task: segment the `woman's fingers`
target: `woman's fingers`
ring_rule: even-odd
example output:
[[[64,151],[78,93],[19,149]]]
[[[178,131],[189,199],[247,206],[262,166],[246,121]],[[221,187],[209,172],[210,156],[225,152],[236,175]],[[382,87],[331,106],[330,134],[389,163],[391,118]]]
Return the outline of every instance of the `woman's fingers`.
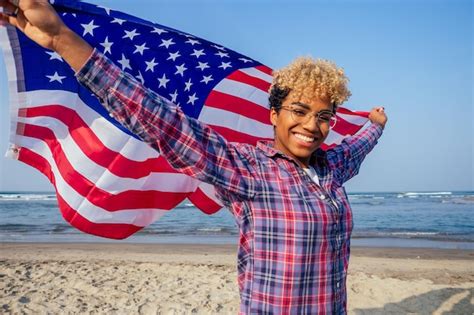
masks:
[[[18,7],[12,4],[6,0],[0,0],[0,7],[4,8],[3,9],[3,13],[10,14],[11,14],[15,13],[18,9]]]
[[[0,13],[0,18],[1,24],[10,24],[16,27],[19,27],[18,22],[18,21],[17,17],[9,15],[2,13]]]

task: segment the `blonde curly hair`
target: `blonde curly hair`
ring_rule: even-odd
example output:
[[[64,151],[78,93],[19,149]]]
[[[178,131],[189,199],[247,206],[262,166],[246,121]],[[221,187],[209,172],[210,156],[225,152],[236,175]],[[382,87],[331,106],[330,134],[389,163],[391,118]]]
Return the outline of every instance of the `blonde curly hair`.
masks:
[[[274,108],[278,111],[281,106],[281,103],[291,90],[293,98],[301,100],[318,98],[330,101],[334,106],[334,110],[350,97],[351,93],[348,88],[348,79],[345,75],[343,69],[339,67],[334,63],[330,61],[321,59],[316,59],[309,57],[299,57],[288,65],[278,70],[273,71],[273,81],[270,88],[270,107]]]

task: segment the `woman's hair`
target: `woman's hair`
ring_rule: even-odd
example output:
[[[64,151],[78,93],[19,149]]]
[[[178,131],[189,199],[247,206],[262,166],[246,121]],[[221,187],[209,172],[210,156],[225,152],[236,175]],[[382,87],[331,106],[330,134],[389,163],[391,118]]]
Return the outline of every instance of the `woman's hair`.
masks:
[[[269,100],[270,108],[274,108],[278,113],[284,100],[291,91],[292,95],[295,99],[305,100],[317,98],[330,101],[334,105],[334,110],[345,101],[349,98],[351,94],[347,86],[349,79],[345,76],[344,71],[331,61],[306,57],[299,57],[285,67],[278,70],[273,71],[273,81],[270,90]]]

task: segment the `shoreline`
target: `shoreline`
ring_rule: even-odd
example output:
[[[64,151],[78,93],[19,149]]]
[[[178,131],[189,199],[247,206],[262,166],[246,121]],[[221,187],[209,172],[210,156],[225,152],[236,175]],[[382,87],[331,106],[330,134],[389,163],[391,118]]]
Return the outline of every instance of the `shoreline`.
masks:
[[[236,265],[237,245],[97,243],[0,243],[0,305],[4,313],[128,313],[142,314],[171,313],[176,314],[203,313],[237,314],[239,305]],[[348,275],[348,314],[380,313],[386,314],[417,313],[427,314],[448,312],[454,314],[473,314],[474,270],[472,266],[474,251],[457,249],[393,248],[353,247],[351,251]]]

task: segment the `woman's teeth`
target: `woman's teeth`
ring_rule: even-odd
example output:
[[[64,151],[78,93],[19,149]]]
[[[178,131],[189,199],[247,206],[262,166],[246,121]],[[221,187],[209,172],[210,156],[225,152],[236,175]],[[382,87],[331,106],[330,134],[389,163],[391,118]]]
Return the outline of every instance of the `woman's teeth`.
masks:
[[[295,135],[297,138],[309,143],[313,142],[314,140],[314,138],[313,137],[309,137],[301,134],[295,133]]]

